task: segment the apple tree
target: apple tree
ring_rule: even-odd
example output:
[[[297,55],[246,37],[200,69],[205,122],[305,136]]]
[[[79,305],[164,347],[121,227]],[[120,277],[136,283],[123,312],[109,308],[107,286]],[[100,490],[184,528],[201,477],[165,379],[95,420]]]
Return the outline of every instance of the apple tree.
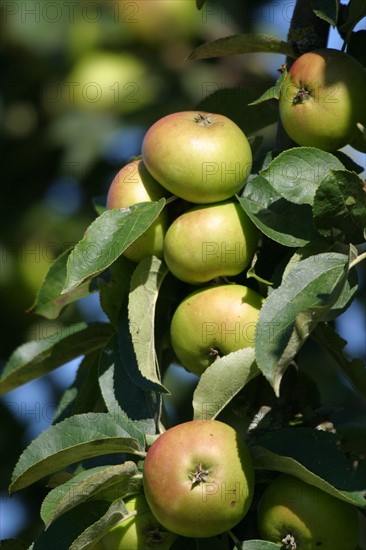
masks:
[[[286,40],[256,32],[224,36],[197,44],[186,61],[199,66],[202,60],[270,53],[284,56],[276,80],[243,100],[242,89],[227,86],[195,103],[155,114],[144,136],[140,153],[115,171],[106,196],[95,198],[93,220],[83,228],[83,237],[57,257],[48,270],[29,314],[54,320],[83,298],[97,293],[106,321],[77,322],[58,331],[55,337],[26,342],[12,352],[1,374],[2,395],[73,360],[82,357],[75,381],[60,398],[51,426],[23,449],[14,467],[9,490],[11,494],[42,482],[48,489],[39,512],[44,526],[35,541],[3,540],[4,548],[60,549],[218,549],[267,550],[323,547],[342,550],[366,550],[366,370],[361,358],[349,357],[335,321],[362,295],[362,267],[366,259],[366,193],[362,166],[340,148],[350,144],[354,151],[366,151],[366,79],[363,32],[354,29],[366,15],[364,1],[354,0],[342,5],[339,0],[297,0]],[[278,482],[282,480],[303,498],[286,499],[287,513],[278,519],[275,508],[281,497]],[[336,29],[344,44],[341,50],[327,47],[330,28]],[[155,2],[130,2],[126,9],[149,10]],[[115,55],[110,69],[114,73],[130,63]],[[147,106],[153,108],[148,78],[142,70]],[[264,146],[267,125],[276,124],[276,136]],[[206,0],[196,0],[189,9],[204,11]],[[316,494],[320,504],[317,513],[311,507]],[[176,42],[186,29],[176,28]]]

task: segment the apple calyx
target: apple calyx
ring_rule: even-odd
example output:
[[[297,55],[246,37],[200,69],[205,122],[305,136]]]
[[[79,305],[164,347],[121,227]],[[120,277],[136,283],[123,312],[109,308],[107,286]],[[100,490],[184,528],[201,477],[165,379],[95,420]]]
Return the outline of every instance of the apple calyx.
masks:
[[[300,88],[293,99],[293,104],[297,104],[306,103],[304,102],[310,99],[310,91],[300,83]]]
[[[290,534],[287,534],[286,537],[283,538],[281,542],[282,542],[286,550],[296,550],[297,548],[297,544],[294,536]]]
[[[147,532],[146,541],[147,546],[154,548],[162,543],[163,543],[164,539],[166,539],[167,533],[167,532],[162,530],[157,527],[153,527]]]
[[[211,114],[207,114],[197,113],[194,118],[194,122],[197,124],[201,126],[208,126],[212,124],[213,124],[213,122],[210,117],[211,117]]]
[[[202,483],[206,483],[208,481],[209,471],[210,470],[202,468],[201,463],[198,463],[196,467],[196,471],[189,474],[189,476],[192,481],[191,488],[192,490],[195,485]]]
[[[214,348],[210,348],[210,350],[209,354],[210,358],[213,358],[213,362],[214,361],[219,358],[223,356],[222,355],[218,349]]]

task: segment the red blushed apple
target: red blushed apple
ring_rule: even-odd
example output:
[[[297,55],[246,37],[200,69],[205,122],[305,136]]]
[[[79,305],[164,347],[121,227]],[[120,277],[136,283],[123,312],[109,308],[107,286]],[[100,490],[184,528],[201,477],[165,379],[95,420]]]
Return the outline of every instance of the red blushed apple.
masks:
[[[167,195],[166,190],[160,186],[158,182],[152,177],[140,159],[127,164],[117,173],[110,186],[107,197],[107,208],[127,208],[138,203],[153,201],[157,201],[161,198]],[[154,255],[163,259],[163,246],[165,234],[168,226],[167,213],[163,210],[149,228],[133,243],[124,251],[124,256],[133,261],[138,262],[147,257]]]
[[[177,196],[194,203],[210,203],[224,200],[232,196],[242,188],[250,172],[252,164],[252,154],[248,140],[240,128],[230,119],[222,115],[191,111],[169,114],[157,121],[146,133],[142,146],[142,157],[146,166],[155,179],[164,187]]]
[[[245,444],[233,428],[227,424],[214,420],[200,421],[194,420],[176,426],[168,430],[157,439],[149,449],[144,463],[143,478],[145,494],[152,512],[158,521],[168,530],[187,537],[205,538],[215,536],[232,528],[246,515],[252,501],[254,486],[254,471],[251,457]]]
[[[357,123],[366,123],[366,72],[362,65],[352,57],[342,52],[332,49],[321,49],[304,54],[294,62],[287,75],[281,89],[279,102],[280,118],[287,133],[299,145],[316,147],[328,151],[334,151],[348,144],[355,138],[357,131]]]

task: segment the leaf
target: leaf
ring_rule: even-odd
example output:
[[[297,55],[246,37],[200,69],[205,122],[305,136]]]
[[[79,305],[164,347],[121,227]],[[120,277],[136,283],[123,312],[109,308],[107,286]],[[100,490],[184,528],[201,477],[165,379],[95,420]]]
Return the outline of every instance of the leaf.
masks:
[[[342,291],[348,274],[348,256],[336,253],[330,255],[322,253],[310,257],[300,262],[292,269],[279,287],[273,290],[265,301],[261,309],[256,329],[255,343],[256,355],[258,366],[278,396],[282,377],[286,369],[318,322],[322,319],[335,302]]]
[[[133,242],[152,224],[162,210],[165,204],[165,199],[161,199],[157,202],[140,203],[125,209],[114,209],[105,211],[89,226],[84,237],[75,247],[70,254],[67,264],[67,279],[62,293],[70,292],[87,279],[100,273],[110,266],[126,249]]]
[[[92,549],[97,539],[98,540],[104,535],[117,523],[130,514],[130,513],[126,508],[122,499],[118,499],[112,503],[104,515],[96,522],[83,531],[73,542],[69,548],[69,550],[83,550]]]
[[[68,550],[72,547],[73,541],[79,537],[86,529],[95,524],[107,513],[111,506],[109,502],[97,501],[92,501],[84,503],[60,516],[55,522],[51,524],[49,528],[41,534],[35,542],[32,550]],[[94,543],[103,536],[104,532],[99,532],[99,536],[94,538]],[[119,520],[114,516],[111,526]]]
[[[337,23],[339,10],[339,0],[312,0],[311,2],[314,13],[320,18],[326,21],[331,25],[335,27]]]
[[[132,438],[129,433],[120,426],[109,413],[88,413],[68,418],[56,425],[49,428],[29,444],[20,457],[12,475],[12,482],[9,490],[13,492],[21,489],[69,465],[89,458],[111,453],[127,453],[144,456],[143,449],[136,439]]]
[[[263,102],[273,99],[279,99],[282,86],[285,79],[287,75],[287,71],[285,68],[281,73],[280,77],[277,80],[274,86],[265,91],[258,99],[248,104],[250,106],[257,105]]]
[[[357,23],[363,19],[366,15],[366,0],[350,0],[350,1],[346,8],[346,21],[340,26],[339,30],[341,33],[346,35],[346,42],[348,43],[352,32]]]
[[[283,549],[283,545],[278,545],[274,543],[268,541],[258,540],[250,540],[242,543],[238,548],[240,550],[281,550]]]
[[[93,497],[97,499],[101,491],[111,488],[116,488],[115,498],[122,498],[135,490],[138,485],[137,479],[141,477],[134,462],[129,461],[122,464],[98,467],[86,470],[74,476],[68,481],[52,490],[48,493],[42,504],[41,511],[41,517],[47,528],[53,521],[66,512]],[[103,497],[98,500],[104,500]]]
[[[161,384],[159,368],[156,355],[155,346],[155,309],[158,296],[161,285],[168,272],[166,265],[159,259],[155,257],[150,257],[140,262],[132,276],[128,307],[128,313],[130,328],[130,332],[135,336],[132,340],[139,370],[144,378],[157,384]]]
[[[357,175],[351,172],[336,170],[324,178],[315,194],[313,211],[314,217],[314,221],[319,233],[325,237],[331,237],[341,242],[359,244],[366,238],[366,194],[363,188],[363,182]]]
[[[143,433],[156,434],[156,418],[158,413],[156,399],[153,398],[150,392],[143,389],[132,381],[128,373],[128,368],[121,359],[119,351],[119,345],[116,336],[109,343],[101,355],[99,374],[99,383],[103,397],[108,410],[119,424],[138,440],[143,444],[144,440]]]
[[[119,315],[122,305],[126,300],[130,289],[130,282],[132,274],[135,268],[135,264],[128,260],[125,257],[121,256],[110,266],[110,281],[99,281],[100,295],[100,300],[101,306],[105,314],[107,315],[113,326],[117,328]]]
[[[334,170],[344,170],[344,166],[334,155],[312,147],[295,147],[281,153],[270,163],[268,167],[260,172],[260,175],[264,177],[281,197],[292,203],[313,205],[314,196],[322,180]]]
[[[242,197],[237,197],[240,203],[247,214],[258,228],[266,235],[273,240],[283,245],[290,247],[296,247],[303,246],[316,237],[316,232],[313,223],[311,209],[309,205],[297,205],[289,202],[278,194],[267,180],[262,176],[255,176],[245,185]]]
[[[261,53],[259,52],[281,54],[292,57],[296,56],[290,44],[270,35],[262,34],[240,34],[217,39],[205,43],[194,50],[188,55],[188,60],[208,59],[208,58],[249,53]]]
[[[246,348],[231,353],[218,359],[202,374],[194,393],[193,400],[194,418],[202,420],[212,419],[216,417],[239,391],[252,379],[260,373],[255,361],[254,348]]]
[[[0,541],[0,545],[2,550],[28,550],[29,548],[29,544],[19,539],[12,538],[10,539],[1,539]]]
[[[1,380],[1,395],[27,382],[44,375],[58,367],[78,357],[92,352],[103,347],[113,332],[111,325],[104,323],[96,323],[92,324],[78,323],[58,331],[48,338],[26,343],[15,350],[11,356],[2,373]]]
[[[260,470],[271,470],[286,473],[297,477],[305,482],[315,486],[336,497],[349,502],[357,506],[366,507],[364,495],[366,488],[366,465],[363,460],[358,463],[358,467],[354,468],[352,463],[353,457],[348,457],[338,449],[338,435],[310,428],[297,428],[285,428],[265,435],[259,438],[254,445],[250,447],[255,469]]]
[[[198,10],[201,10],[204,5],[206,1],[207,0],[196,0],[196,6]]]
[[[357,391],[366,399],[366,367],[362,360],[354,358],[350,360],[344,355],[344,348],[347,343],[344,339],[339,336],[329,324],[322,324],[317,326],[312,335],[313,339],[324,349],[328,352],[342,369]]]

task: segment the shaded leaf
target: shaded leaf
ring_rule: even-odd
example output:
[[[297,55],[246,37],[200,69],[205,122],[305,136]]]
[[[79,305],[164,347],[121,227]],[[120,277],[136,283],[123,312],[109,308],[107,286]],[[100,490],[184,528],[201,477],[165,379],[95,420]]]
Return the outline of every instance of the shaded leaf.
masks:
[[[77,506],[93,497],[97,500],[100,492],[118,486],[118,493],[116,492],[116,498],[122,498],[124,497],[139,486],[137,479],[141,477],[134,462],[129,461],[119,465],[103,466],[86,470],[74,476],[68,481],[52,490],[48,493],[42,504],[41,511],[41,517],[47,528],[55,519],[69,510]],[[105,500],[103,497],[98,500]]]
[[[279,195],[292,203],[313,205],[314,196],[322,180],[334,170],[344,170],[342,163],[333,155],[322,150],[311,147],[295,147],[281,153],[263,170],[259,173],[266,179]]]
[[[100,292],[100,303],[104,312],[108,317],[113,326],[117,328],[119,315],[122,305],[126,300],[130,289],[130,283],[131,277],[136,266],[126,258],[121,256],[109,267],[110,277],[108,281],[100,280],[99,284]]]
[[[326,237],[331,237],[341,242],[358,244],[364,241],[366,237],[366,194],[363,188],[363,182],[357,175],[351,172],[336,170],[324,178],[316,192],[313,205],[314,222],[320,234]]]
[[[210,366],[206,370],[202,375],[194,392],[193,400],[194,418],[204,420],[215,418],[241,389],[252,379],[260,373],[255,361],[254,348],[246,348],[231,353],[218,359]]]
[[[156,434],[156,399],[153,399],[150,392],[143,389],[132,381],[128,373],[128,369],[121,359],[119,351],[119,343],[115,336],[109,343],[101,355],[99,374],[99,383],[105,404],[108,410],[119,424],[138,440],[143,444],[144,438],[143,433]]]
[[[198,47],[189,54],[188,60],[206,59],[216,57],[249,53],[273,53],[280,54],[292,57],[296,57],[289,43],[283,41],[273,36],[264,34],[239,34],[210,41]]]
[[[4,369],[1,378],[1,395],[21,385],[47,373],[75,358],[102,348],[113,333],[111,325],[104,323],[97,323],[91,324],[79,323],[63,329],[48,338],[30,342],[22,345],[14,351]]]
[[[329,310],[338,298],[344,287],[348,272],[348,259],[347,255],[335,253],[331,255],[321,253],[301,261],[291,270],[280,286],[272,291],[262,306],[257,324],[255,341],[256,359],[260,369],[278,396],[282,377],[286,369],[317,324]]]
[[[88,458],[110,453],[129,453],[144,456],[143,449],[136,439],[135,439],[115,421],[109,413],[87,413],[89,414],[78,415],[68,418],[56,425],[49,428],[29,444],[20,457],[13,472],[11,485],[9,490],[13,492],[21,489],[69,465]]]
[[[37,295],[35,302],[30,311],[49,319],[56,319],[60,314],[64,307],[96,291],[95,284],[92,280],[81,285],[76,289],[65,294],[61,294],[63,288],[66,280],[66,268],[70,249],[59,256],[50,267],[47,273],[44,281]]]
[[[360,20],[361,21],[366,15],[366,0],[350,0],[346,8],[346,19],[339,29],[342,35],[345,34],[346,36],[346,42],[348,42],[351,34],[354,28]]]
[[[308,205],[298,205],[289,202],[278,194],[264,176],[257,176],[248,181],[245,186],[242,197],[238,197],[240,203],[255,225],[266,235],[273,240],[288,247],[296,247],[303,246],[316,237],[316,232],[313,224],[311,207]]]
[[[139,203],[129,208],[107,210],[96,219],[88,228],[83,239],[77,244],[70,254],[67,263],[67,277],[63,292],[68,293],[87,279],[100,273],[110,266],[126,249],[133,242],[151,225],[161,212],[165,204],[165,199],[161,199],[157,202]]]
[[[128,314],[130,326],[130,332],[134,336],[132,340],[138,367],[143,377],[150,381],[157,384],[161,384],[159,367],[155,349],[155,310],[160,288],[163,281],[169,271],[165,264],[159,259],[155,257],[150,257],[140,262],[137,267],[132,277],[128,305]]]
[[[280,76],[277,80],[274,86],[273,86],[267,90],[256,100],[249,103],[249,106],[257,105],[261,103],[272,99],[277,99],[277,101],[280,97],[280,94],[283,83],[287,75],[287,71],[283,69]]]
[[[259,438],[251,448],[251,452],[255,468],[259,470],[263,469],[281,472],[296,476],[305,482],[315,486],[336,497],[358,506],[366,507],[364,495],[366,488],[366,464],[360,461],[358,467],[354,468],[352,458],[348,458],[338,449],[338,436],[330,433],[309,428],[299,428],[285,428],[265,435]]]

